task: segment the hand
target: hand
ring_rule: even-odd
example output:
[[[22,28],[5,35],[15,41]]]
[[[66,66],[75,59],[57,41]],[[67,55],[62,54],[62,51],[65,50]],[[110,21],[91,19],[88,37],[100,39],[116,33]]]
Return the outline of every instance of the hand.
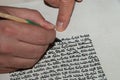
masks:
[[[56,29],[59,31],[64,31],[68,25],[70,20],[70,18],[72,14],[74,8],[75,0],[44,0],[45,2],[46,3],[51,6],[54,7],[60,8],[59,9],[58,18],[56,24],[57,25]],[[77,0],[76,1],[80,2],[83,0]]]
[[[40,58],[44,53],[48,47],[50,43],[52,43],[54,41],[55,37],[56,34],[52,24],[48,22],[42,17],[40,13],[34,10],[22,8],[5,7],[1,6],[0,7],[0,12],[8,13],[9,14],[23,18],[32,20],[33,21],[41,24],[41,26],[40,27],[28,24],[16,22],[15,21],[5,20],[1,19],[0,22],[0,73],[2,73],[11,72],[16,70],[21,69],[31,68]]]

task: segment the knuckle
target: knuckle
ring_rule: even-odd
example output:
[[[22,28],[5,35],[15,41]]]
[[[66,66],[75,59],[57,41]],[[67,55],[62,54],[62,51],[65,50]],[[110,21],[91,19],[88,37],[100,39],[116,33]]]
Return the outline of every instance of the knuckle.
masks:
[[[45,45],[41,45],[36,48],[32,49],[31,53],[28,55],[27,53],[28,57],[26,58],[33,59],[40,59],[43,55],[47,49],[48,47],[48,45],[43,46]]]
[[[34,60],[30,62],[24,62],[20,64],[19,63],[19,68],[25,68],[23,69],[32,68],[34,66],[37,61],[35,60]]]
[[[0,63],[0,67],[11,67],[13,62],[10,57],[6,56],[6,57],[1,56]]]
[[[48,44],[47,39],[47,34],[45,32],[44,35],[43,33],[41,37],[41,34],[39,38],[38,36],[39,43],[42,44]]]
[[[35,65],[33,64],[27,64],[23,65],[22,63],[21,68],[27,68],[25,69],[30,68],[31,68]]]
[[[0,52],[2,53],[6,53],[6,54],[14,52],[13,51],[12,46],[10,46],[10,45],[5,43],[5,42],[1,43],[0,44]]]
[[[41,40],[42,43],[46,44],[47,42],[47,37],[45,35]]]
[[[49,41],[47,42],[51,43],[55,40],[56,36],[56,34],[55,30],[50,31],[48,32],[48,36],[50,36],[49,40],[48,38]]]
[[[3,33],[8,36],[13,36],[11,35],[15,34],[15,30],[11,29],[13,28],[8,27],[4,27],[3,29]]]
[[[40,49],[36,55],[35,54],[36,58],[36,59],[40,59],[43,55],[48,47],[49,46],[45,46],[41,48]]]
[[[1,26],[0,25],[1,29],[0,27],[1,31],[4,35],[11,36],[15,35],[17,33],[15,29],[14,31],[14,27],[13,29],[10,25],[6,25],[6,24],[10,24],[11,21],[3,21],[2,25],[0,22]],[[2,22],[2,21],[1,20],[1,22]],[[5,23],[5,24],[4,25],[4,23]]]
[[[6,63],[7,65],[6,66],[11,68],[22,69],[32,68],[35,64],[37,61],[36,59],[22,59],[10,58],[11,59],[6,59]]]
[[[40,59],[40,58],[44,53],[46,51],[47,47],[43,47],[42,45],[42,47],[35,49],[30,50],[30,52],[29,52],[23,56],[25,57],[23,58],[34,59]]]

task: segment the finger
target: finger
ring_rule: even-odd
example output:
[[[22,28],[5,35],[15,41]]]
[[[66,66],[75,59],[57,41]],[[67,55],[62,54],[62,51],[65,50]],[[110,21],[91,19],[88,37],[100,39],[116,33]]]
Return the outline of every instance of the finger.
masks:
[[[6,68],[0,68],[0,74],[13,72],[17,70],[16,69]]]
[[[59,0],[44,0],[44,1],[48,6],[53,7],[59,7]]]
[[[57,25],[56,29],[59,31],[64,31],[68,25],[72,14],[75,2],[75,0],[60,0],[59,5],[59,12],[57,21]]]
[[[20,69],[30,68],[33,67],[38,60],[39,59],[28,59],[15,57],[10,56],[0,55],[0,68],[6,68],[17,69],[15,70]]]
[[[34,45],[26,43],[13,39],[9,38],[4,36],[3,38],[1,35],[0,40],[0,54],[5,55],[13,56],[18,57],[24,58],[35,59],[40,59],[40,58],[45,52],[48,46],[49,45],[42,46],[38,45]]]
[[[25,19],[29,19],[41,25],[41,27],[43,27],[47,29],[54,29],[54,25],[43,18],[43,16],[36,10],[31,9],[21,8],[10,7],[0,6],[0,9],[5,9],[3,10],[6,14],[7,13],[14,16],[20,17]]]
[[[0,29],[1,33],[5,35],[10,37],[15,38],[21,41],[33,44],[40,44],[44,45],[52,43],[54,40],[56,35],[55,34],[55,30],[51,29],[53,30],[48,30],[41,27],[37,27],[32,25],[19,23],[17,22],[9,21],[5,20],[1,20],[3,21],[0,21]]]
[[[51,7],[57,7],[58,9],[59,5],[59,1],[61,0],[44,0],[45,4],[46,4]],[[77,2],[82,2],[84,0],[74,0]]]

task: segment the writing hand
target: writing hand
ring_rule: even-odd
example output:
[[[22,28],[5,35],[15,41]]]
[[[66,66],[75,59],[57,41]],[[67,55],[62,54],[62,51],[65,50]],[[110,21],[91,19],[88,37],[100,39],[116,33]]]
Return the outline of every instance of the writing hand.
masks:
[[[45,20],[40,14],[40,13],[34,10],[22,8],[18,8],[8,7],[0,6],[0,12],[8,13],[8,14],[23,18],[32,20],[33,21],[41,24],[41,26],[40,27],[28,24],[16,22],[8,20],[5,20],[1,19],[0,22],[0,73],[2,73],[11,72],[16,70],[21,69],[31,68],[40,58],[44,53],[48,47],[50,43],[52,43],[54,41],[55,37],[56,34],[52,24],[46,21]]]
[[[59,10],[58,17],[56,25],[57,24],[56,30],[57,29],[59,31],[64,31],[68,25],[72,14],[74,8],[75,0],[44,0],[46,3],[53,7],[55,7],[59,8]],[[80,2],[83,0],[77,0],[76,1]]]

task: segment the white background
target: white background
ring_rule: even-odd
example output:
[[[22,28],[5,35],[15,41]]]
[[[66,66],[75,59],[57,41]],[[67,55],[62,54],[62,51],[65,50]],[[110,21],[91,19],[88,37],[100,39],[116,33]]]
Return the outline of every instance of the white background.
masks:
[[[109,80],[120,80],[120,41],[120,0],[83,0],[83,2],[78,4],[78,3],[76,4],[74,12],[67,30],[61,33],[57,32],[57,36],[60,38],[64,36],[68,36],[84,34],[90,34],[91,38],[92,38],[95,49],[102,65],[104,71],[108,79]],[[0,1],[0,4],[3,5],[7,5],[23,7],[31,8],[39,10],[44,16],[48,21],[50,21],[55,24],[56,19],[57,15],[57,9],[50,8],[44,5],[43,1],[41,0],[37,1],[39,0],[3,0],[5,1]],[[7,76],[6,78],[5,75],[0,75],[0,80],[7,80]]]

